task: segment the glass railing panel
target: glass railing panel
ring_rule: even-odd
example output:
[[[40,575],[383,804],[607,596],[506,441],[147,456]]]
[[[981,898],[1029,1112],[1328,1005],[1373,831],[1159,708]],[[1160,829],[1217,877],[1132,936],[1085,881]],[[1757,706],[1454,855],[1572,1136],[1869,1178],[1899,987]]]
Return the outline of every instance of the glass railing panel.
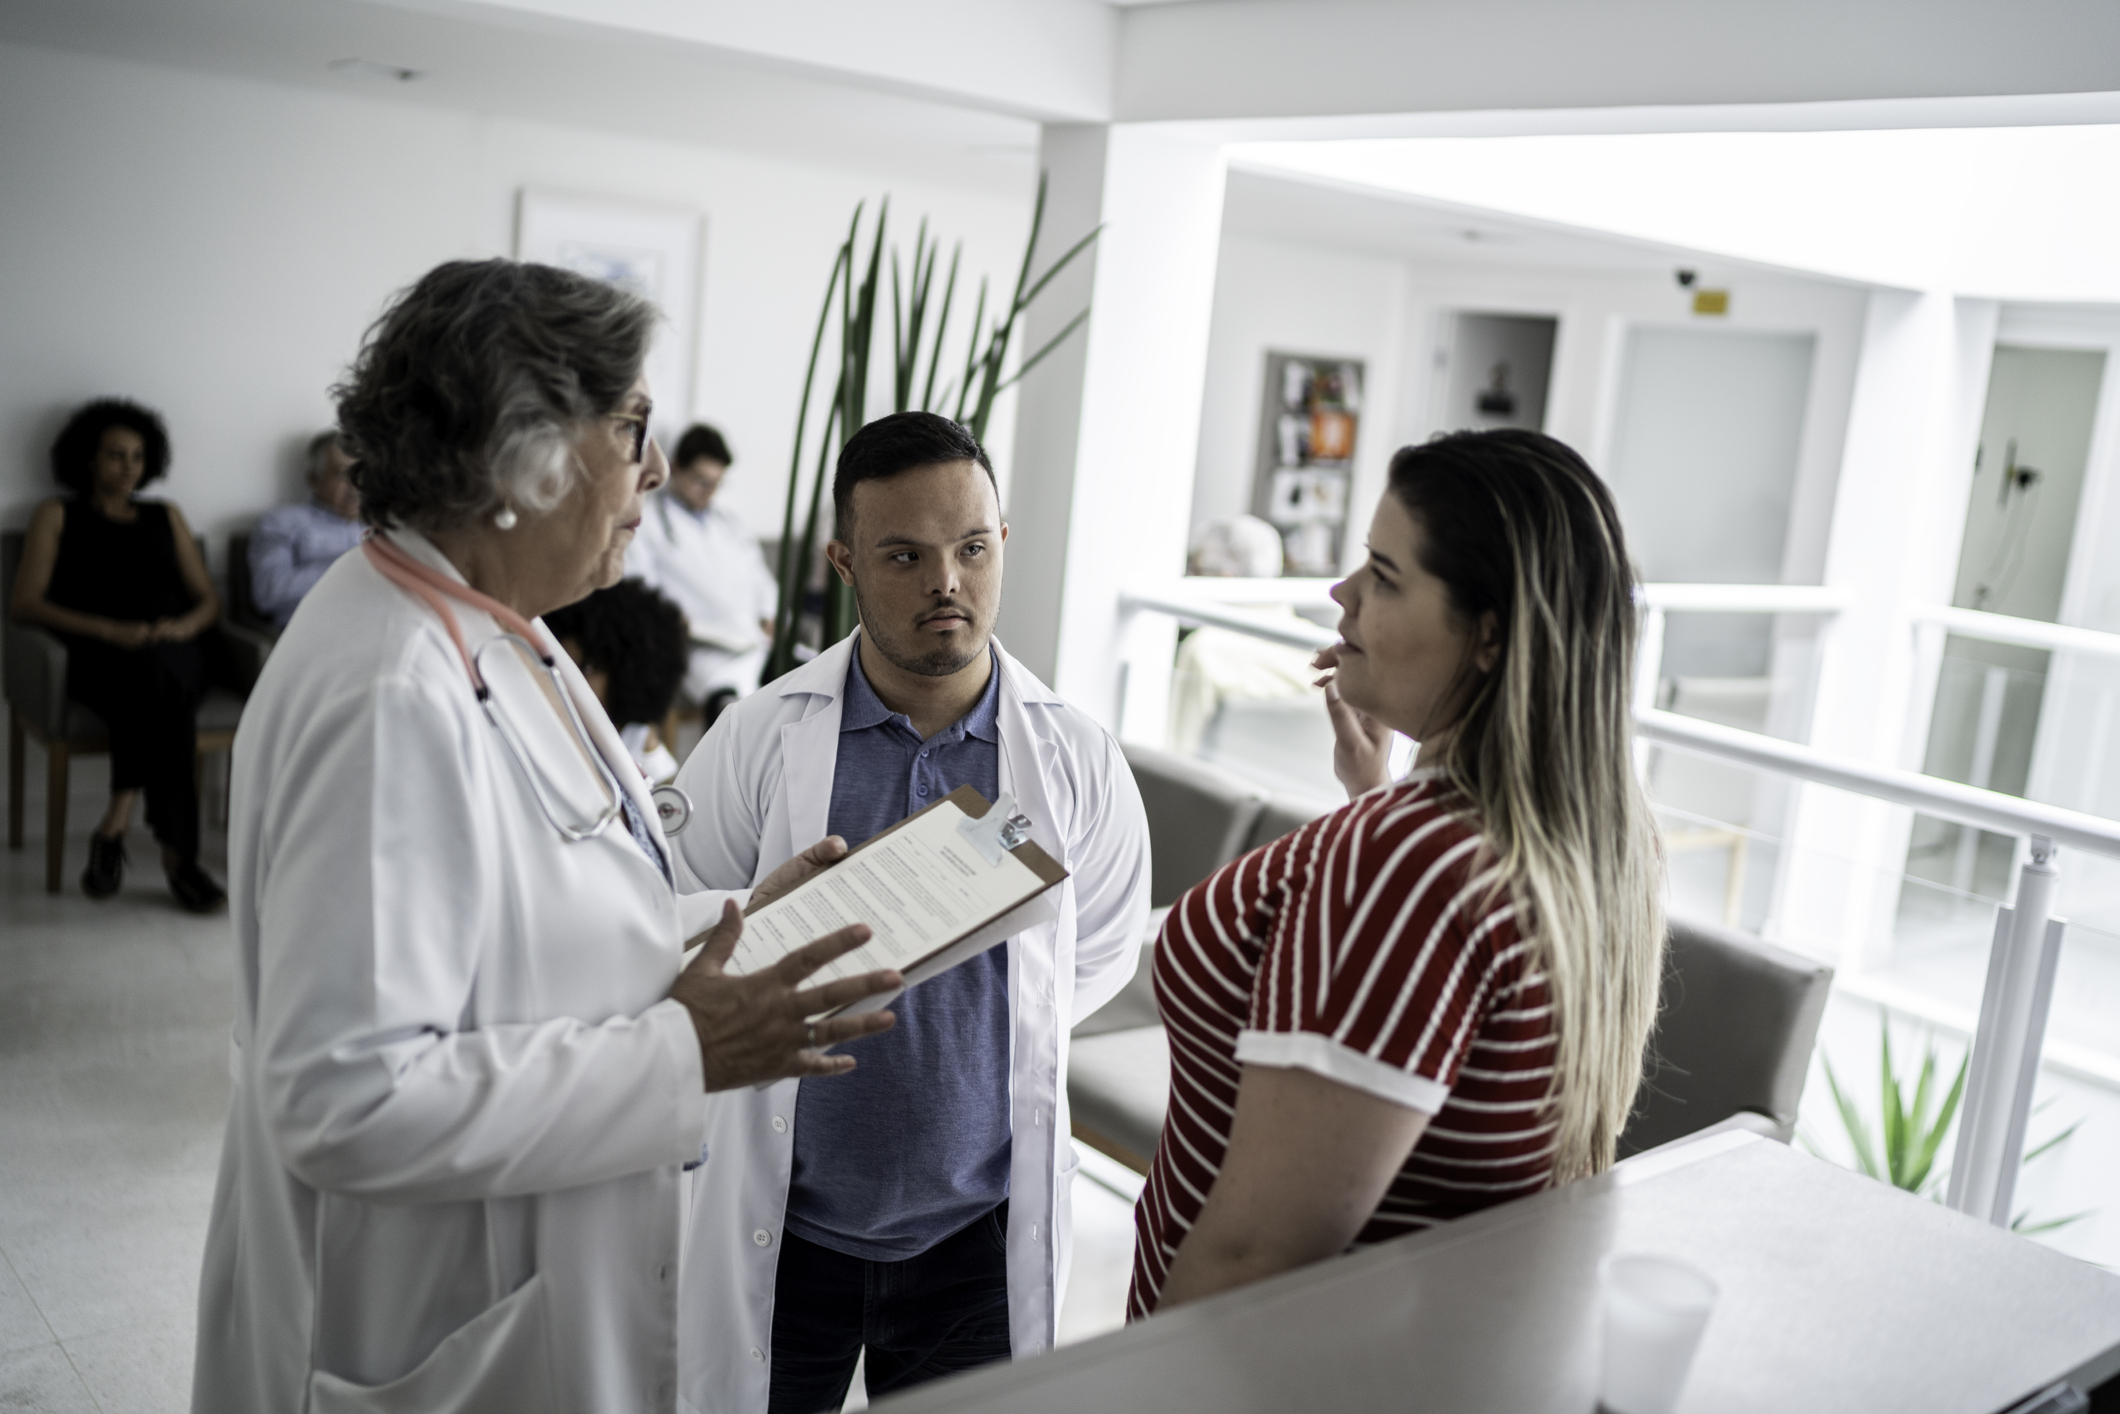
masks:
[[[2021,1235],[2082,1259],[2120,1270],[2120,1189],[2111,1176],[2120,1170],[2120,1086],[2095,1081],[2053,1064],[2050,1056],[2037,1081],[2024,1162],[2020,1168],[2011,1208]],[[1800,1109],[1798,1144],[1832,1162],[1860,1170],[1855,1145],[1828,1080],[1827,1063],[1857,1114],[1874,1163],[1888,1172],[1880,1122],[1884,1099],[1880,1040],[1887,1015],[1901,1105],[1911,1106],[1924,1060],[1933,1053],[1935,1067],[1929,1111],[1931,1124],[1968,1054],[1969,1038],[1951,1029],[1883,1006],[1849,987],[1836,987],[1825,1013]],[[1955,1114],[1921,1193],[1934,1200],[1944,1193],[1956,1143]]]

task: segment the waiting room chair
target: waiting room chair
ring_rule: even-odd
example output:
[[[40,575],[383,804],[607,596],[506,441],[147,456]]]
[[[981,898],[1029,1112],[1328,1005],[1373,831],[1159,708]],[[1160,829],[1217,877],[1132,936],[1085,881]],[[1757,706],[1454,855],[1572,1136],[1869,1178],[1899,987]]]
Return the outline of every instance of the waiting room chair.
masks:
[[[0,654],[4,654],[4,693],[9,711],[9,756],[8,847],[20,850],[24,835],[26,741],[35,740],[46,754],[46,890],[52,894],[62,891],[71,763],[75,757],[108,753],[107,730],[98,715],[66,696],[67,648],[59,637],[39,627],[14,622],[7,609],[24,549],[23,531],[0,532]],[[201,763],[210,755],[230,753],[244,698],[263,664],[252,639],[231,634],[209,648],[209,686],[198,713],[197,755]]]
[[[1618,1157],[1625,1158],[1747,1112],[1767,1118],[1781,1143],[1793,1137],[1799,1102],[1833,976],[1832,968],[1729,928],[1676,919],[1670,921],[1662,1003],[1634,1113],[1618,1142]]]
[[[1138,745],[1125,745],[1124,752],[1140,791],[1149,827],[1153,869],[1151,904],[1159,909],[1243,851],[1263,804],[1259,792],[1228,772],[1192,758]]]
[[[1621,1159],[1731,1120],[1786,1143],[1794,1133],[1797,1108],[1833,974],[1830,968],[1747,935],[1716,926],[1671,920],[1662,1004],[1634,1114],[1618,1144]],[[1075,1138],[1144,1174],[1159,1140],[1168,1100],[1169,1043],[1160,1025],[1091,1034],[1087,1024],[1071,1041],[1067,1089]]]
[[[1246,853],[1265,846],[1339,807],[1343,802],[1316,801],[1306,797],[1277,793],[1266,800],[1240,853]]]
[[[258,608],[254,596],[248,551],[251,538],[249,531],[231,534],[227,576],[227,601],[224,617],[228,625],[262,637],[267,650],[282,630]]]

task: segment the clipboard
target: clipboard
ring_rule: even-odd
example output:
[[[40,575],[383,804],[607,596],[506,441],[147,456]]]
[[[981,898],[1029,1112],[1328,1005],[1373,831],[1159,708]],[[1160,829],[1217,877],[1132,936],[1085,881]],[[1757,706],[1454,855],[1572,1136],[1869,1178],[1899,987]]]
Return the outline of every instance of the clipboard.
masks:
[[[925,833],[932,840],[948,840],[935,857],[953,861],[958,875],[941,869],[929,880],[914,880],[909,884],[917,893],[925,882],[947,884],[955,880],[979,891],[1006,895],[973,903],[973,913],[945,937],[932,937],[898,926],[898,956],[877,949],[888,940],[879,938],[847,955],[813,977],[812,982],[894,966],[911,987],[1029,927],[1058,916],[1052,889],[1068,877],[1068,871],[1028,837],[1029,822],[1013,814],[1012,801],[1004,817],[973,787],[966,784],[875,836],[772,902],[745,908],[747,920],[767,910],[784,910],[792,921],[847,907],[841,900],[802,896],[836,890],[835,877],[865,855],[926,821]],[[783,946],[776,942],[769,954],[744,960],[750,929],[730,964],[746,973],[769,966],[790,951],[844,923],[834,922]],[[870,997],[819,1016],[866,1012],[888,1006],[899,991]],[[967,878],[963,872],[1002,867],[1004,854],[1015,863],[1006,876]],[[946,810],[956,818],[956,828],[944,836],[936,812]],[[845,921],[878,925],[878,919],[842,915]],[[916,955],[902,955],[917,935],[920,945]]]

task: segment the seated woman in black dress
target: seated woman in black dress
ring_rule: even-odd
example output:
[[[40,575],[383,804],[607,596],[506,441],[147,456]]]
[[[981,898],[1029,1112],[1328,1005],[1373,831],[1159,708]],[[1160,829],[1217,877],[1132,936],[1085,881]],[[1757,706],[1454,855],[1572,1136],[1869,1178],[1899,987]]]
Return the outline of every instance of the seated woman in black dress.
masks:
[[[123,839],[137,795],[146,792],[148,824],[161,846],[163,869],[178,903],[193,913],[221,907],[224,891],[198,866],[199,818],[195,770],[196,709],[204,686],[205,663],[198,637],[219,618],[219,602],[194,539],[176,505],[134,499],[140,489],[165,474],[169,443],[160,416],[134,403],[104,398],[77,410],[51,448],[53,475],[73,494],[40,504],[31,521],[11,607],[16,620],[52,628],[68,644],[68,694],[104,719],[111,743],[111,802],[92,840],[82,888],[93,898],[106,898],[119,888],[125,862]]]

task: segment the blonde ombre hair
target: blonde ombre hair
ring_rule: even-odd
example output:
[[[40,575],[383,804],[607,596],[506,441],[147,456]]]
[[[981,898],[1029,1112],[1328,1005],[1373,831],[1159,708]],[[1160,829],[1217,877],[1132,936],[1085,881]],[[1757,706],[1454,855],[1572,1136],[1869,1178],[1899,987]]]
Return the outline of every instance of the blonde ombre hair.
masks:
[[[1452,610],[1469,626],[1492,614],[1500,653],[1492,671],[1480,675],[1468,662],[1459,711],[1437,764],[1474,805],[1485,841],[1549,983],[1558,1034],[1558,1061],[1550,1095],[1558,1122],[1556,1176],[1563,1183],[1609,1167],[1641,1081],[1644,1051],[1657,1009],[1664,942],[1660,848],[1650,811],[1632,766],[1629,696],[1637,632],[1634,581],[1617,512],[1607,489],[1578,455],[1558,440],[1524,430],[1450,434],[1397,452],[1390,469],[1390,490],[1420,524],[1422,567],[1449,586]]]

